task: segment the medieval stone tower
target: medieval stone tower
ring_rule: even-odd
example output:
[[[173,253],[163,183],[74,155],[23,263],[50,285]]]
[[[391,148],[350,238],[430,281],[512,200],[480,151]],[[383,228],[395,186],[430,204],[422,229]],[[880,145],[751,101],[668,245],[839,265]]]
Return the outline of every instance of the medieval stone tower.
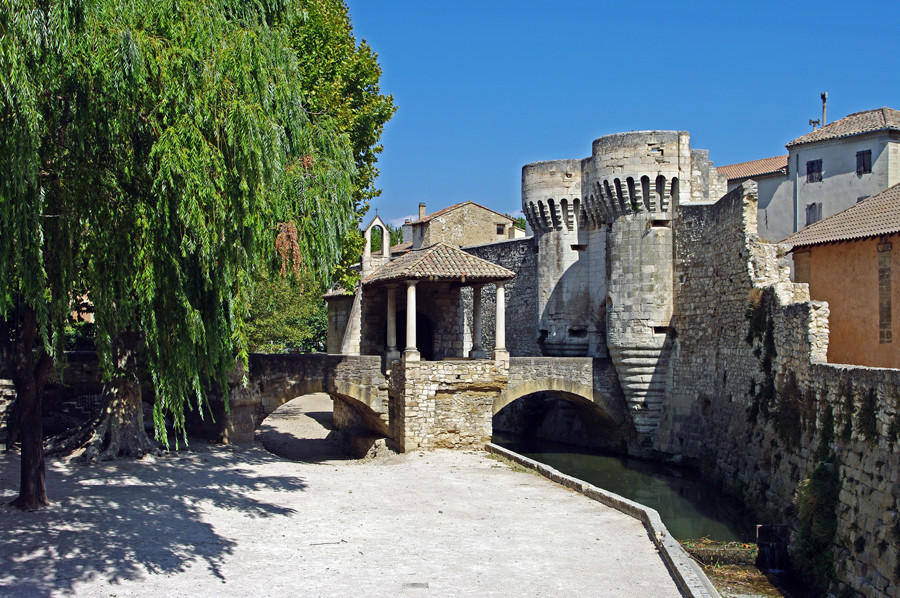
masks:
[[[524,213],[534,232],[538,249],[538,341],[544,355],[611,357],[639,434],[647,439],[655,435],[669,380],[669,357],[672,341],[674,243],[672,222],[680,204],[713,202],[726,192],[726,182],[709,163],[707,150],[691,150],[687,131],[641,131],[610,135],[594,140],[590,158],[533,163],[523,167],[522,196]]]

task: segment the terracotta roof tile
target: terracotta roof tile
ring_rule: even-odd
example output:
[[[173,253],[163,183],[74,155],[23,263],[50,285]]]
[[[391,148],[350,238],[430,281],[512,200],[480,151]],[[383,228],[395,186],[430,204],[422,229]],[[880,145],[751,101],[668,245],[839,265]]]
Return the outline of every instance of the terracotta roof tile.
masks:
[[[410,242],[396,244],[390,247],[390,254],[393,256],[405,253],[409,251],[414,243]]]
[[[900,130],[900,111],[883,107],[882,108],[850,114],[846,117],[831,123],[796,139],[787,144],[787,147],[820,141],[847,137],[882,130]]]
[[[785,238],[780,242],[795,247],[816,245],[832,242],[866,238],[896,233],[900,232],[900,184],[897,184],[848,208],[821,220]]]
[[[716,168],[719,173],[725,176],[729,181],[786,172],[788,155],[779,156],[721,166]]]
[[[426,248],[414,249],[390,262],[363,280],[363,284],[369,284],[397,280],[463,280],[473,282],[489,282],[512,279],[516,274],[507,269],[472,255],[445,243],[438,243]]]

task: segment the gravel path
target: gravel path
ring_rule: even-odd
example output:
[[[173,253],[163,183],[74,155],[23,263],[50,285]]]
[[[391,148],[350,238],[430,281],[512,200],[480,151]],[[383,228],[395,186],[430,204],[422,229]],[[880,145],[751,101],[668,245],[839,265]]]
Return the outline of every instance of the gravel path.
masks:
[[[321,428],[304,443],[290,445],[286,436],[278,437],[293,455],[311,462],[289,461],[257,447],[230,447],[191,442],[191,450],[156,459],[83,466],[48,461],[48,491],[55,505],[40,512],[27,513],[0,507],[0,596],[164,596],[168,597],[293,596],[680,596],[640,522],[532,474],[517,472],[479,452],[416,452],[364,461],[340,460]],[[18,481],[18,456],[2,455],[0,459],[0,501],[13,499]],[[311,428],[323,404],[319,398],[308,404],[285,406],[299,409],[290,431]],[[261,434],[287,434],[275,418]],[[301,454],[302,447],[319,452]]]

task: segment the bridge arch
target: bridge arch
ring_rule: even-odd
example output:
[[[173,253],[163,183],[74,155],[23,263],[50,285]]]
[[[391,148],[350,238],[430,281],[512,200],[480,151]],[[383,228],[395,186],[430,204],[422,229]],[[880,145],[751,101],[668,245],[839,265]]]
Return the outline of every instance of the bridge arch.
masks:
[[[270,355],[266,354],[255,354],[250,357],[248,384],[245,388],[237,384],[230,391],[230,413],[224,416],[219,435],[222,440],[241,443],[253,441],[255,431],[266,417],[282,405],[295,398],[312,393],[327,393],[335,402],[335,427],[360,428],[379,436],[389,436],[388,417],[388,398],[384,376],[380,373],[381,361],[380,356],[340,356],[321,354]]]
[[[615,426],[625,426],[630,421],[620,402],[594,388],[567,378],[553,378],[549,377],[523,381],[517,384],[512,384],[493,402],[493,415],[520,398],[539,393],[550,393],[564,400],[575,403],[583,407],[598,409]]]

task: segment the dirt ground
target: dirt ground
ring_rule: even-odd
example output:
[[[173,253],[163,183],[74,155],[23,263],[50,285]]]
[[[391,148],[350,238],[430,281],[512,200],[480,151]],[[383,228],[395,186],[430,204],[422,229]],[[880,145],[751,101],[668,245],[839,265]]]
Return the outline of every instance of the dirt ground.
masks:
[[[232,447],[192,441],[190,448],[163,457],[86,466],[48,461],[48,490],[53,506],[31,514],[6,507],[0,509],[0,595],[20,597],[61,596],[271,597],[280,596],[680,596],[677,589],[640,522],[533,474],[514,471],[479,451],[414,452],[362,461],[344,459],[327,437],[330,400],[320,395],[295,400],[265,421],[258,438],[295,462],[257,447]],[[7,502],[16,496],[19,456],[4,453],[0,457],[0,500]]]

